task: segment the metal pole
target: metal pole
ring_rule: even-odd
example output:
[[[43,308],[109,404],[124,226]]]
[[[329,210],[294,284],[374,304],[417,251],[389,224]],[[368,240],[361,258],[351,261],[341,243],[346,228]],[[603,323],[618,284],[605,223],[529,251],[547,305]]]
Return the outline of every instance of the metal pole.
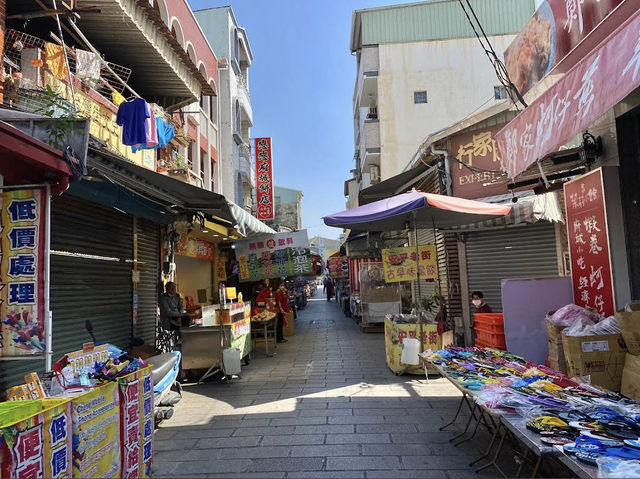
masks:
[[[45,214],[45,232],[44,273],[44,309],[45,319],[45,345],[46,349],[45,358],[45,369],[47,372],[51,371],[53,350],[52,349],[52,315],[50,309],[50,234],[51,212],[50,185],[47,184],[45,190],[46,197],[45,202],[46,213]]]
[[[417,289],[417,302],[420,306],[421,296],[420,271],[420,259],[417,228],[416,221],[416,213],[414,209],[413,215],[414,237],[414,243],[416,258]],[[419,341],[420,345],[420,353],[424,352],[423,351],[424,341],[424,329],[423,324],[422,317],[420,314],[418,319],[420,327],[420,337]],[[428,378],[428,373],[426,372]]]
[[[438,268],[439,258],[439,252],[437,238],[437,234],[434,219],[432,215],[432,226],[434,237],[434,242],[436,254],[436,269]],[[439,271],[438,270],[437,280],[438,290],[438,294],[441,295],[441,284],[440,280]]]

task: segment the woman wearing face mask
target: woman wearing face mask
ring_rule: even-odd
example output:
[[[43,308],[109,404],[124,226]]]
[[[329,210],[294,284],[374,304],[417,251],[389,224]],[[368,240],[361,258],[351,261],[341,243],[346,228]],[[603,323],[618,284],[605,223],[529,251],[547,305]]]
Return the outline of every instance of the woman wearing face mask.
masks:
[[[483,293],[479,291],[472,292],[472,302],[475,308],[475,313],[492,313],[491,307],[484,301],[483,297]]]

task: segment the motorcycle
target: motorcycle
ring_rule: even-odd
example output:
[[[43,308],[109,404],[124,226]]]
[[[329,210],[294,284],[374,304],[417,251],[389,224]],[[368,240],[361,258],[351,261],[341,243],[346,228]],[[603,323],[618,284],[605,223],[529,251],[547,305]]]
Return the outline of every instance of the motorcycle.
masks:
[[[171,418],[173,414],[173,406],[179,402],[182,396],[182,387],[178,380],[181,361],[181,351],[173,351],[150,357],[145,360],[150,364],[151,368],[154,388],[154,421],[156,426],[163,420]],[[112,356],[119,357],[127,353],[113,345],[109,344],[109,351]],[[103,344],[96,341],[93,331],[93,325],[88,319],[85,324],[87,330],[95,345]]]

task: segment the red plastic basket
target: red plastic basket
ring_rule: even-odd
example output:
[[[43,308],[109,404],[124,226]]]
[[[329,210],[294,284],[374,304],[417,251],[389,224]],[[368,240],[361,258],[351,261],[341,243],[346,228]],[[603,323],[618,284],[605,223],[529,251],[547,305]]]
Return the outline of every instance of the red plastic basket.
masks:
[[[474,313],[474,319],[475,323],[479,323],[487,325],[499,325],[504,326],[504,320],[503,313]]]
[[[476,325],[475,328],[477,338],[476,343],[479,341],[485,345],[485,347],[492,347],[503,350],[506,350],[506,343],[504,333],[495,333],[484,329],[480,326]]]

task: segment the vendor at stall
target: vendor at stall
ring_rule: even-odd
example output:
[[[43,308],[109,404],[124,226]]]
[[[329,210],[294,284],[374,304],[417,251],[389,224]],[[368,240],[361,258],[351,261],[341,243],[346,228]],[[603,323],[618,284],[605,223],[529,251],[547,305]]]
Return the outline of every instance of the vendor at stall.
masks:
[[[493,312],[490,306],[485,302],[484,298],[483,293],[479,291],[472,292],[472,302],[475,308],[475,313],[491,313]]]
[[[267,285],[269,284],[265,282],[262,286],[256,297],[256,303],[258,304],[262,304],[267,302],[267,301],[271,296],[271,288]]]
[[[291,311],[289,303],[288,293],[284,282],[282,282],[276,292],[275,296],[276,304],[278,311],[277,321],[276,326],[276,340],[278,343],[287,342],[283,335],[284,318],[284,314],[288,313]]]
[[[159,301],[160,313],[160,321],[163,328],[169,331],[175,331],[178,338],[180,326],[187,325],[190,319],[189,314],[184,311],[181,298],[177,293],[175,282],[166,282],[166,293],[162,294]]]

